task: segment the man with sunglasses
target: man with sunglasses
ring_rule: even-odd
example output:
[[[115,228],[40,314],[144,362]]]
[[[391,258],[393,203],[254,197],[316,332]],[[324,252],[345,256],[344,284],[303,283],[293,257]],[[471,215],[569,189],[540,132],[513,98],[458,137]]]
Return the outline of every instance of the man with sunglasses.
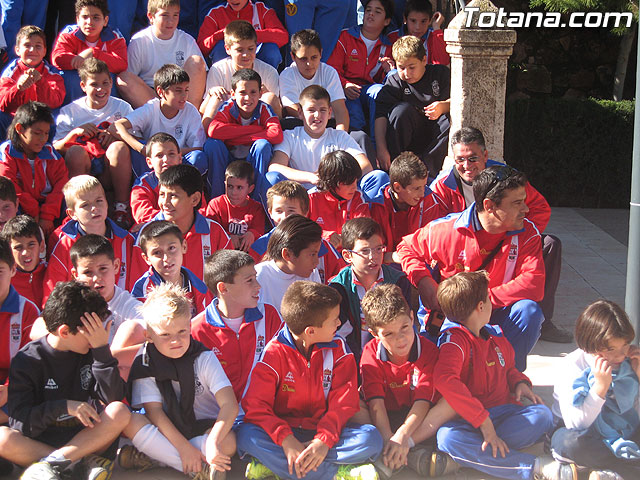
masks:
[[[503,165],[502,163],[489,159],[483,135],[477,128],[465,127],[453,133],[451,140],[454,162],[453,167],[439,175],[430,188],[440,197],[445,208],[450,213],[462,211],[473,203],[472,182],[486,167]],[[529,182],[525,185],[526,203],[529,209],[526,218],[532,221],[542,235],[543,257],[546,272],[544,296],[540,303],[545,319],[541,331],[541,340],[559,343],[569,343],[574,339],[570,332],[556,326],[552,321],[555,303],[555,294],[559,281],[561,265],[561,243],[558,237],[542,233],[548,224],[551,212],[551,208],[546,200]]]
[[[493,309],[490,323],[499,325],[516,352],[516,368],[522,372],[526,367],[526,357],[537,341],[544,316],[537,302],[543,299],[545,274],[540,234],[532,221],[526,218],[529,209],[525,201],[527,180],[524,174],[508,166],[493,166],[485,169],[478,174],[473,183],[474,203],[461,212],[433,221],[413,234],[403,238],[397,249],[403,269],[411,282],[417,287],[424,307],[437,311],[441,310],[436,296],[438,281],[464,271],[486,270],[489,275],[489,294]]]

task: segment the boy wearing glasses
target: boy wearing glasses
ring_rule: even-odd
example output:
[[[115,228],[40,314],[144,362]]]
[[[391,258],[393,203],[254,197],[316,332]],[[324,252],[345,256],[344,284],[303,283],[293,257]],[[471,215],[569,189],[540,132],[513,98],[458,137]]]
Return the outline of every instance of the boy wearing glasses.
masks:
[[[348,265],[344,268],[334,277],[329,285],[337,290],[341,294],[340,315],[341,325],[337,333],[345,339],[358,361],[366,343],[373,338],[365,325],[361,302],[366,292],[381,284],[388,283],[398,285],[407,303],[411,305],[411,286],[405,274],[401,271],[383,263],[384,254],[386,250],[382,229],[378,223],[367,217],[361,217],[346,221],[342,229],[342,255]]]

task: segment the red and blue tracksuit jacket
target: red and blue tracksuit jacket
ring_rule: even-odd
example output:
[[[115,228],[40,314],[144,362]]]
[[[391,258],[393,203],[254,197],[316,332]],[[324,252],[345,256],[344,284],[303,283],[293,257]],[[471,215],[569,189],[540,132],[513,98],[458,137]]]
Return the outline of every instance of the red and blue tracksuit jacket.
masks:
[[[236,12],[227,4],[218,6],[211,9],[204,20],[198,34],[197,44],[206,58],[218,41],[224,41],[224,29],[232,20],[245,20],[251,23],[256,31],[258,44],[263,43],[275,43],[280,48],[289,42],[289,34],[278,18],[275,10],[269,8],[262,2],[253,2],[249,0],[241,10]]]
[[[128,65],[126,41],[119,31],[108,27],[103,29],[95,46],[91,46],[87,43],[85,35],[83,34],[78,25],[67,25],[60,33],[57,38],[51,54],[52,63],[58,68],[62,70],[74,70],[71,64],[73,58],[86,49],[91,48],[93,57],[106,63],[109,68],[110,73],[117,74],[126,70]]]
[[[282,320],[278,312],[272,305],[260,303],[256,308],[245,309],[243,322],[237,334],[227,326],[217,307],[219,299],[215,298],[204,311],[191,320],[191,336],[214,352],[231,383],[238,402],[242,399],[254,367],[261,357],[266,345],[277,333],[282,327]]]
[[[427,54],[427,64],[435,64],[450,65],[450,57],[446,50],[446,45],[443,36],[444,31],[442,29],[434,30],[430,27],[426,34],[421,37]],[[392,45],[400,38],[408,34],[406,31],[406,25],[402,25],[399,29],[389,33],[388,37]]]
[[[475,271],[480,267],[485,257],[502,241],[501,248],[485,268],[489,275],[489,295],[494,308],[504,307],[524,299],[539,301],[543,298],[545,274],[540,233],[532,222],[525,218],[523,229],[499,234],[489,234],[483,228],[478,218],[475,203],[464,211],[433,221],[413,234],[404,237],[398,246],[397,252],[401,259],[402,268],[415,287],[425,276],[447,278],[463,271]]]
[[[242,402],[245,413],[244,421],[262,427],[276,445],[282,445],[283,440],[292,433],[292,428],[300,428],[317,431],[314,437],[322,441],[331,449],[339,439],[341,432],[346,423],[359,409],[359,401],[357,389],[357,368],[353,354],[349,351],[344,340],[337,336],[331,342],[313,344],[309,360],[297,350],[289,328],[285,326],[266,346],[262,358],[256,365],[252,373],[250,383]]]
[[[265,215],[263,206],[259,202],[247,197],[247,204],[241,207],[232,205],[229,201],[227,195],[223,194],[210,200],[207,206],[205,216],[218,222],[225,230],[228,234],[243,235],[248,232],[253,233],[254,239],[258,239],[264,233],[265,227]]]
[[[239,145],[251,145],[255,140],[265,139],[275,146],[284,140],[280,121],[269,105],[260,100],[252,115],[250,124],[242,126],[239,108],[234,99],[229,99],[220,108],[209,125],[208,132],[209,137],[223,141],[227,147]]]
[[[525,382],[531,386],[529,378],[515,368],[515,356],[513,348],[497,325],[485,325],[480,332],[480,337],[477,337],[464,326],[446,319],[439,339],[439,356],[434,371],[435,387],[457,413],[474,427],[478,428],[489,415],[488,409],[497,406],[516,402],[513,393],[518,383]]]
[[[16,270],[16,274],[12,277],[11,282],[12,286],[16,289],[19,294],[32,302],[39,308],[43,305],[44,279],[47,267],[47,262],[41,261],[33,271],[29,272],[24,271],[17,267]]]
[[[323,231],[322,235],[324,239],[328,240],[333,233],[341,234],[342,227],[347,220],[362,217],[371,217],[369,205],[364,201],[360,192],[356,191],[354,197],[350,200],[339,199],[328,191],[317,191],[309,194],[310,205],[308,217],[313,220],[321,226]]]
[[[53,221],[60,216],[63,197],[62,188],[69,179],[68,172],[64,159],[57,153],[51,144],[47,143],[35,158],[33,168],[24,153],[16,149],[12,142],[8,140],[0,145],[0,174],[10,179],[14,184],[22,211],[30,216]]]
[[[27,89],[20,91],[17,87],[17,82],[20,76],[31,68],[22,63],[19,58],[10,63],[4,70],[0,79],[0,111],[13,115],[18,107],[30,101],[37,101],[45,103],[52,109],[60,107],[64,101],[66,90],[64,85],[64,81],[58,70],[43,60],[35,69],[40,73],[42,78]]]

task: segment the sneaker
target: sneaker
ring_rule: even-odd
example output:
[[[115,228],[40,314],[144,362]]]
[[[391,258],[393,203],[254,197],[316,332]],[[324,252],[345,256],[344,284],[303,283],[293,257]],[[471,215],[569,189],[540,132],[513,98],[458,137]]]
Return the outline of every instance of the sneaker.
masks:
[[[333,480],[379,480],[380,478],[374,465],[370,463],[366,464],[358,465],[340,465],[336,474]]]
[[[560,343],[564,344],[573,342],[573,334],[569,331],[563,328],[557,326],[550,320],[545,320],[542,325],[541,330],[540,339],[544,341],[556,343]]]
[[[410,449],[407,458],[407,466],[422,477],[429,477],[431,458],[433,450],[422,447],[415,447]]]
[[[20,480],[61,480],[60,474],[61,470],[59,467],[55,466],[48,462],[40,461],[29,466],[20,477]]]
[[[378,473],[381,480],[388,480],[392,478],[396,474],[400,472],[403,468],[395,469],[395,470],[385,465],[381,455],[379,456],[374,465]]]
[[[202,467],[200,471],[195,473],[191,473],[190,472],[189,477],[194,480],[210,480],[211,476],[211,469],[210,465],[206,462],[202,462]]]
[[[460,465],[455,462],[449,454],[438,450],[434,450],[430,457],[429,474],[430,477],[438,477],[456,473],[460,469]]]
[[[545,456],[536,458],[533,469],[533,478],[536,480],[578,480],[577,468],[575,464],[566,463],[562,463],[549,456]]]
[[[257,460],[258,459],[253,458],[246,468],[245,473],[245,478],[248,480],[256,480],[277,479],[279,478],[268,468]]]
[[[87,480],[109,480],[113,474],[114,463],[112,460],[92,454],[83,459],[82,464],[85,470],[84,478]]]
[[[161,466],[161,464],[138,450],[132,445],[125,445],[119,450],[117,458],[119,466],[126,470],[134,469],[140,472]]]
[[[589,480],[624,480],[622,476],[615,472],[610,470],[592,470],[589,476]]]

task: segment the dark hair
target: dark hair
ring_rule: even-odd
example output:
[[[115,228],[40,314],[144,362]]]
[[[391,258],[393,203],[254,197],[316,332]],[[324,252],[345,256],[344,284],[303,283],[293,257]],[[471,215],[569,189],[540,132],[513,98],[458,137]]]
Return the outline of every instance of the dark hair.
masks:
[[[232,75],[231,82],[231,89],[235,91],[239,82],[244,81],[244,82],[253,81],[257,82],[259,92],[262,86],[262,80],[259,74],[255,70],[248,68],[243,68],[238,70]]]
[[[404,188],[408,186],[414,179],[423,179],[428,177],[428,170],[426,166],[419,157],[412,152],[406,151],[399,154],[391,163],[389,170],[390,185],[392,189],[394,183],[398,183]]]
[[[58,282],[49,297],[42,312],[43,317],[48,331],[52,333],[56,331],[59,326],[68,325],[70,334],[76,334],[79,327],[83,327],[82,318],[86,312],[95,313],[103,322],[107,319],[111,313],[109,310],[107,302],[99,293],[88,286],[75,281]]]
[[[248,161],[244,160],[235,160],[230,163],[225,170],[225,180],[231,177],[231,178],[246,179],[249,185],[254,184],[254,176],[255,174],[253,166]]]
[[[283,219],[278,226],[274,229],[268,242],[267,251],[269,258],[274,260],[278,260],[282,259],[282,250],[285,248],[295,257],[299,256],[302,250],[309,247],[310,244],[321,241],[322,237],[322,229],[317,223],[301,215],[295,214]]]
[[[40,28],[36,26],[32,25],[25,25],[20,28],[16,35],[16,40],[15,45],[19,45],[23,38],[27,39],[33,36],[37,36],[41,38],[46,47],[46,35],[44,31]]]
[[[18,200],[14,184],[9,178],[0,175],[0,200],[11,201],[16,205]]]
[[[3,235],[0,239],[0,262],[5,262],[11,269],[15,265],[15,261],[11,250],[10,243]]]
[[[489,278],[485,270],[478,271],[460,272],[444,280],[438,285],[437,294],[438,301],[445,316],[453,321],[464,324],[476,308],[480,302],[486,301],[488,293]]]
[[[147,255],[147,243],[152,240],[168,234],[174,235],[182,243],[184,238],[182,233],[177,225],[172,222],[164,220],[154,220],[156,221],[151,221],[146,224],[138,236],[138,243],[142,251]]]
[[[319,191],[324,191],[335,192],[339,184],[350,185],[362,176],[362,171],[360,166],[356,159],[349,153],[343,150],[335,150],[324,155],[319,164],[317,172],[318,180],[317,186]]]
[[[53,117],[50,109],[45,103],[30,101],[18,107],[11,123],[7,130],[7,137],[15,148],[22,152],[24,147],[15,126],[19,124],[25,129],[29,128],[39,122],[44,122],[50,125],[53,124]]]
[[[577,319],[575,327],[575,337],[577,346],[587,353],[593,354],[607,349],[609,341],[616,338],[624,339],[626,342],[630,342],[634,339],[635,335],[634,329],[630,322],[626,313],[620,306],[613,302],[605,300],[598,300],[587,306]]]
[[[464,144],[466,145],[474,143],[478,144],[483,150],[486,150],[486,143],[484,137],[482,133],[479,129],[472,127],[463,127],[452,134],[450,142],[451,147],[457,144]]]
[[[299,96],[299,103],[301,103],[305,100],[313,100],[315,101],[326,100],[329,105],[331,104],[331,100],[330,95],[327,90],[323,87],[319,85],[310,85],[303,89]]]
[[[507,191],[526,186],[527,179],[525,174],[509,166],[493,166],[484,169],[473,181],[473,191],[476,204],[476,208],[478,212],[484,211],[483,199],[488,199],[499,206]]]
[[[225,46],[229,46],[237,42],[244,40],[252,40],[257,43],[257,33],[251,23],[245,20],[234,20],[229,22],[224,29],[224,42]]]
[[[76,17],[79,15],[81,10],[86,7],[95,7],[99,9],[102,13],[104,17],[108,16],[110,12],[109,11],[108,4],[106,0],[77,0],[75,4],[75,13]]]
[[[19,215],[7,221],[2,229],[1,237],[9,242],[18,237],[35,237],[38,243],[42,242],[43,238],[41,229],[35,219],[28,215]]]
[[[227,283],[234,283],[238,270],[246,266],[255,265],[255,260],[246,252],[235,250],[223,249],[212,253],[205,261],[204,272],[204,280],[211,293],[218,294],[216,285],[220,282]]]
[[[323,51],[321,40],[318,32],[312,29],[303,29],[293,34],[290,41],[290,48],[291,52],[295,55],[300,48],[304,47],[315,47],[321,52]]]
[[[159,175],[159,185],[167,187],[180,187],[190,196],[197,192],[202,193],[203,187],[203,182],[200,172],[194,167],[191,165],[181,164],[179,165],[171,166]]]
[[[362,300],[361,305],[367,327],[377,333],[377,330],[394,321],[398,316],[403,315],[411,317],[411,310],[399,287],[394,284],[383,284],[367,291]]]
[[[375,235],[379,235],[384,240],[384,235],[381,226],[374,220],[368,217],[361,217],[353,219],[347,220],[342,227],[341,233],[343,249],[349,250],[353,249],[357,240],[367,240]]]
[[[174,64],[165,64],[156,71],[153,77],[154,83],[154,90],[158,88],[166,90],[171,86],[190,82],[190,77],[186,71],[180,67]]]
[[[151,153],[151,146],[155,144],[172,143],[180,153],[180,147],[176,139],[171,135],[167,133],[163,132],[158,132],[151,137],[148,141],[145,146],[145,152],[148,157]]]
[[[302,334],[306,328],[310,326],[321,327],[323,323],[327,320],[328,311],[340,304],[341,299],[340,295],[337,291],[330,287],[316,282],[299,280],[292,283],[286,291],[282,299],[281,308],[282,317],[284,321],[293,334],[298,335]]]
[[[411,12],[420,12],[432,17],[433,13],[433,8],[429,0],[407,0],[405,4],[404,12],[404,16],[405,20]]]
[[[309,197],[305,188],[298,182],[288,180],[284,180],[277,183],[267,190],[267,207],[268,211],[271,211],[273,204],[273,197],[277,196],[289,199],[298,200],[302,211],[306,215],[309,210]]]
[[[385,19],[388,19],[393,18],[395,7],[394,1],[392,0],[378,0],[384,9],[385,13]],[[363,7],[366,10],[367,5],[369,4],[371,0],[364,0],[366,1],[362,1]]]
[[[85,83],[90,75],[105,74],[111,76],[109,69],[107,65],[104,61],[93,58],[95,57],[91,57],[86,59],[83,63],[78,69],[78,74],[82,82]]]
[[[69,250],[71,262],[74,268],[77,268],[78,261],[83,258],[94,257],[101,255],[105,255],[113,262],[115,259],[114,249],[110,241],[105,236],[94,234],[87,234],[79,237]]]

